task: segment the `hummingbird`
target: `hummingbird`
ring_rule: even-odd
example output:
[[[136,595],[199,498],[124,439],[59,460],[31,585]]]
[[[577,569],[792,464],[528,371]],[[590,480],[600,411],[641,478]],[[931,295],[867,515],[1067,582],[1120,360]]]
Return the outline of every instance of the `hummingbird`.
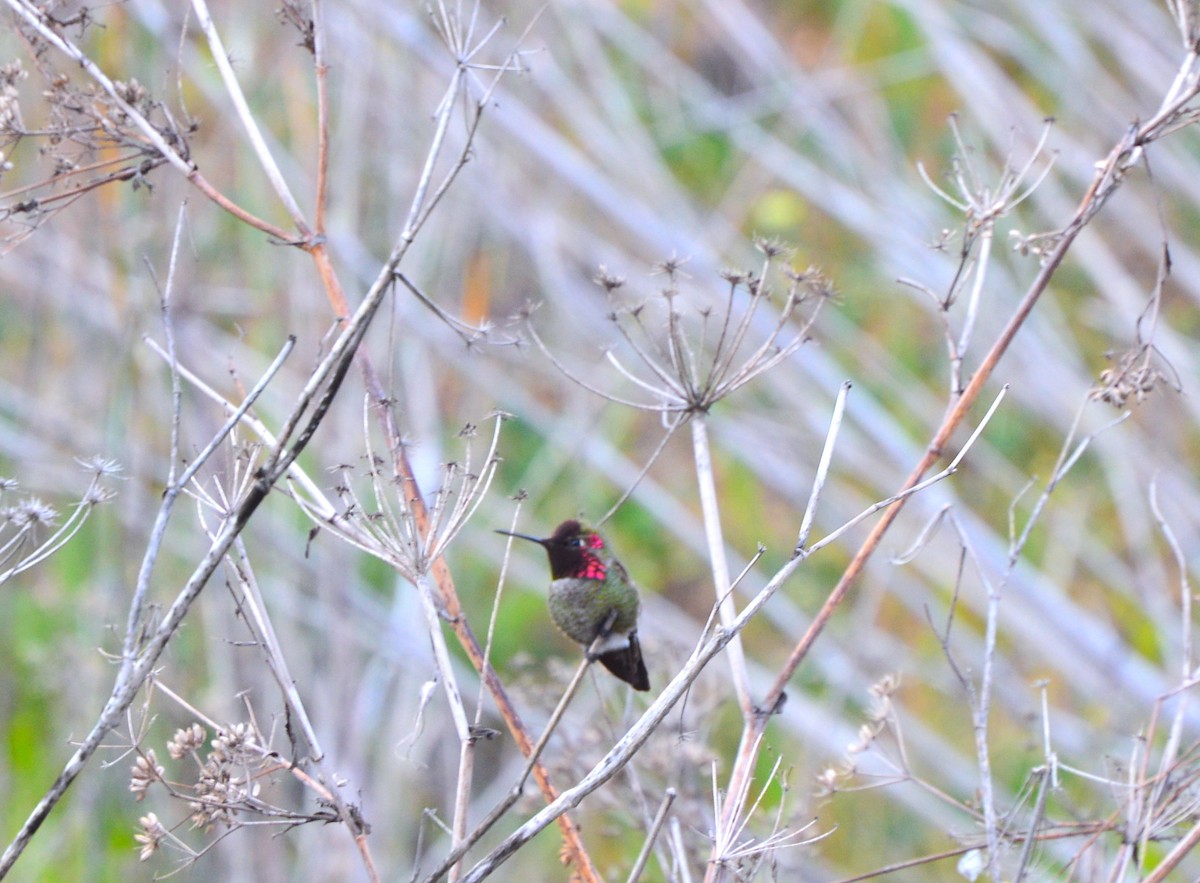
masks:
[[[501,530],[495,532],[539,543],[547,551],[551,572],[548,604],[552,620],[565,635],[581,644],[613,674],[639,691],[649,690],[649,681],[636,631],[640,604],[637,589],[601,535],[579,520],[567,520],[560,524],[549,537],[543,538]]]

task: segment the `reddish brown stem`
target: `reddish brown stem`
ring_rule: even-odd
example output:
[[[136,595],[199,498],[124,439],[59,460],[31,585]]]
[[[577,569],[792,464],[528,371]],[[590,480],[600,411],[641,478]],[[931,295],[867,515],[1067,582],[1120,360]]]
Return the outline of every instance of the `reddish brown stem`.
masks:
[[[1131,130],[1111,152],[1100,168],[1070,222],[1062,231],[1057,246],[1048,257],[1008,322],[982,361],[970,382],[950,407],[922,457],[901,488],[900,494],[917,485],[943,453],[951,437],[961,424],[1018,332],[1039,300],[1078,234],[1103,205],[1114,190],[1134,149],[1155,136],[1148,127]],[[782,667],[760,707],[769,709],[777,707],[786,686],[845,597],[901,511],[906,496],[884,511]],[[769,715],[756,715],[744,728],[727,793],[737,793],[753,770],[760,738],[769,720]],[[723,819],[721,824],[730,824],[730,819]]]
[[[193,169],[187,176],[188,180],[208,198],[235,217],[252,227],[266,233],[284,243],[296,242],[296,237],[281,228],[266,221],[250,213],[229,199],[211,185],[197,169]]]
[[[918,484],[942,455],[952,435],[960,426],[1013,340],[1044,292],[1078,234],[1098,208],[1097,199],[1101,185],[1132,148],[1134,138],[1132,133],[1114,150],[1086,193],[1071,221],[1063,231],[1056,247],[1049,256],[1007,324],[986,355],[969,383],[949,409],[923,456],[901,488],[901,494]],[[860,574],[906,502],[906,496],[886,510],[855,555],[824,604],[780,671],[761,707],[774,708],[785,687],[855,580]]]
[[[431,574],[437,587],[444,614],[472,664],[479,673],[523,756],[528,757],[533,751],[534,741],[494,670],[485,660],[483,650],[469,625],[461,607],[454,582],[448,566],[442,557],[432,563]],[[394,467],[403,480],[401,486],[409,497],[418,530],[427,537],[429,530],[428,512],[421,495],[391,410],[387,405],[384,390],[368,358],[360,348],[359,358],[368,392],[374,402],[376,415],[394,452]],[[564,814],[557,819],[573,868],[573,879],[594,883],[603,883],[582,843],[578,827],[568,815]],[[532,773],[545,800],[549,803],[558,798],[558,792],[551,782],[544,766],[539,763],[534,765]]]

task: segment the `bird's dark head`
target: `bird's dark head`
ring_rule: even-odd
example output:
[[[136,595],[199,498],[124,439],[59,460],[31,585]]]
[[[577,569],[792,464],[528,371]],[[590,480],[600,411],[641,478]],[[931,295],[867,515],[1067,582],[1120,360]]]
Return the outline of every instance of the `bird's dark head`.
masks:
[[[539,538],[529,535],[500,530],[495,532],[536,542],[545,548],[549,558],[552,580],[570,577],[603,580],[607,573],[607,566],[598,554],[605,548],[604,540],[600,535],[578,520],[570,519],[561,523],[549,537]]]

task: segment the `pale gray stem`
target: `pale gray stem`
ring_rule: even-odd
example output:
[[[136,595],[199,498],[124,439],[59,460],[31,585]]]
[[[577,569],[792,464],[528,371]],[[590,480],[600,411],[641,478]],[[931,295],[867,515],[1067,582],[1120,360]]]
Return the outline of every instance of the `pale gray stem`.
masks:
[[[274,190],[299,230],[306,232],[309,228],[303,214],[270,150],[244,95],[208,8],[205,0],[192,0],[192,6],[196,13],[198,22],[208,42],[214,61],[239,120],[245,129],[255,154]]]
[[[707,430],[707,416],[701,413],[693,416],[691,422],[695,467],[715,594],[719,601],[719,612],[722,625],[728,629],[738,616],[730,590],[730,576],[720,519],[720,513]],[[753,715],[753,706],[749,692],[748,676],[743,648],[739,637],[735,633],[730,640],[729,659],[734,689],[744,717]]]
[[[676,792],[674,788],[668,788],[665,793],[657,812],[646,835],[645,841],[627,879],[627,883],[637,883],[647,863],[658,835],[665,822],[669,811],[676,797]]]

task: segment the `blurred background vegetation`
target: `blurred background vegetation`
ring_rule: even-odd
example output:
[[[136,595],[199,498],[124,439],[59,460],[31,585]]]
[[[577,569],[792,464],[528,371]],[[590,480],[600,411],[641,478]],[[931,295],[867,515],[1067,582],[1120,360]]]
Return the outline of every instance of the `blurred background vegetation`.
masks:
[[[663,434],[659,418],[607,402],[564,377],[522,334],[521,312],[574,374],[620,396],[632,391],[602,356],[620,344],[596,270],[627,277],[620,302],[655,301],[662,259],[685,258],[687,304],[721,303],[723,267],[758,267],[754,235],[789,244],[796,269],[818,264],[840,291],[799,353],[711,415],[724,523],[735,574],[762,542],[768,552],[737,592],[742,604],[790,554],[839,384],[854,383],[815,538],[899,488],[946,408],[949,370],[937,306],[909,280],[942,295],[954,276],[962,214],[935,196],[917,169],[952,191],[953,114],[985,183],[1032,155],[1051,116],[1040,187],[999,227],[967,375],[1039,269],[1008,240],[1065,225],[1100,161],[1133,121],[1153,114],[1185,54],[1167,9],[1152,0],[805,2],[507,0],[482,6],[480,31],[505,18],[480,64],[519,49],[526,71],[506,76],[487,110],[468,164],[402,267],[444,312],[493,331],[469,346],[420,301],[399,290],[366,343],[392,392],[424,488],[438,487],[440,463],[465,457],[460,428],[506,410],[498,482],[448,556],[469,617],[482,634],[492,605],[515,493],[528,494],[519,529],[542,534],[568,516],[601,517],[633,482]],[[1151,484],[1191,566],[1200,540],[1196,379],[1200,264],[1195,233],[1200,193],[1195,131],[1161,142],[1078,243],[993,379],[1011,392],[959,475],[914,499],[795,679],[784,711],[769,727],[762,782],[777,756],[789,774],[769,787],[756,823],[767,833],[775,809],[829,838],[775,855],[780,880],[834,880],[946,850],[980,834],[977,820],[938,795],[973,804],[980,781],[968,704],[938,641],[958,589],[949,647],[970,677],[982,663],[986,591],[945,528],[906,565],[891,562],[949,504],[990,580],[1003,586],[990,745],[999,802],[1018,831],[1031,807],[1030,774],[1044,762],[1042,683],[1052,750],[1066,766],[1049,806],[1054,820],[1122,820],[1128,796],[1120,790],[1157,706],[1193,666],[1180,642],[1181,575],[1148,503]],[[88,483],[73,459],[102,454],[124,464],[117,495],[59,555],[0,591],[0,832],[7,843],[100,710],[170,451],[170,374],[142,340],[163,337],[158,294],[180,201],[187,200],[185,242],[172,309],[181,362],[233,398],[256,379],[289,333],[299,338],[290,366],[256,411],[271,426],[326,343],[334,319],[306,255],[240,225],[165,167],[45,212],[8,214],[0,275],[0,473],[64,511]],[[295,676],[338,768],[356,785],[385,878],[406,879],[417,861],[419,806],[448,816],[458,752],[437,697],[421,715],[420,692],[434,673],[416,594],[386,568],[310,528],[288,500],[274,495],[245,535]],[[325,8],[332,93],[329,242],[352,302],[369,285],[400,229],[453,65],[422,4],[351,0]],[[256,165],[184,5],[135,0],[96,8],[72,33],[100,65],[197,121],[191,156],[210,180],[266,219],[288,221]],[[668,681],[698,637],[713,600],[688,440],[677,436],[606,529],[644,594],[642,641],[656,687]],[[713,763],[722,784],[741,725],[721,658],[626,776],[579,809],[585,842],[610,879],[622,879],[664,786],[680,789],[677,816],[698,868],[707,854]],[[171,853],[139,865],[133,832],[150,809],[198,849],[219,834],[187,831],[187,807],[154,790],[141,805],[128,792],[130,756],[117,746],[80,779],[17,866],[12,879],[147,880],[176,868]],[[213,3],[213,11],[242,84],[302,205],[312,205],[316,142],[311,57],[271,4]],[[282,730],[281,704],[222,584],[212,583],[164,658],[161,681],[213,719]],[[578,651],[549,626],[539,550],[518,548],[500,609],[494,655],[532,722],[543,721]],[[177,879],[356,879],[360,871],[344,833],[313,827],[236,830]],[[870,523],[812,559],[745,633],[759,696],[836,580]],[[816,778],[841,762],[869,712],[871,686],[889,675],[901,681],[893,701],[912,778],[869,790],[822,796]],[[641,702],[606,680],[580,694],[547,758],[563,785],[600,757]],[[340,464],[362,464],[362,384],[353,376],[301,464],[332,488]],[[1152,340],[1165,380],[1114,429],[1115,409],[1086,397],[1115,355]],[[1120,834],[1050,840],[1036,849],[1033,879],[1097,879],[1109,869]],[[1024,524],[1078,418],[1075,440],[1099,432],[1055,492],[1008,579],[1010,517]],[[10,210],[68,148],[27,137],[5,149],[4,204]],[[0,29],[0,63],[20,58],[29,76],[15,84],[26,131],[45,127],[45,82],[15,29]],[[155,576],[157,601],[169,601],[207,543],[182,515]],[[479,814],[507,788],[520,764],[509,739],[485,745]],[[552,829],[500,871],[499,879],[555,879],[558,838]],[[217,407],[184,388],[183,452],[194,451],[223,420]],[[855,787],[889,779],[899,752],[891,728],[860,757]],[[154,694],[145,744],[158,747],[193,716]],[[1140,325],[1167,240],[1173,265],[1156,322]],[[961,880],[952,858],[888,875],[893,880]],[[425,846],[437,857],[445,848],[426,819]],[[1196,715],[1185,716],[1184,744],[1195,741]],[[653,861],[645,879],[669,879]]]

